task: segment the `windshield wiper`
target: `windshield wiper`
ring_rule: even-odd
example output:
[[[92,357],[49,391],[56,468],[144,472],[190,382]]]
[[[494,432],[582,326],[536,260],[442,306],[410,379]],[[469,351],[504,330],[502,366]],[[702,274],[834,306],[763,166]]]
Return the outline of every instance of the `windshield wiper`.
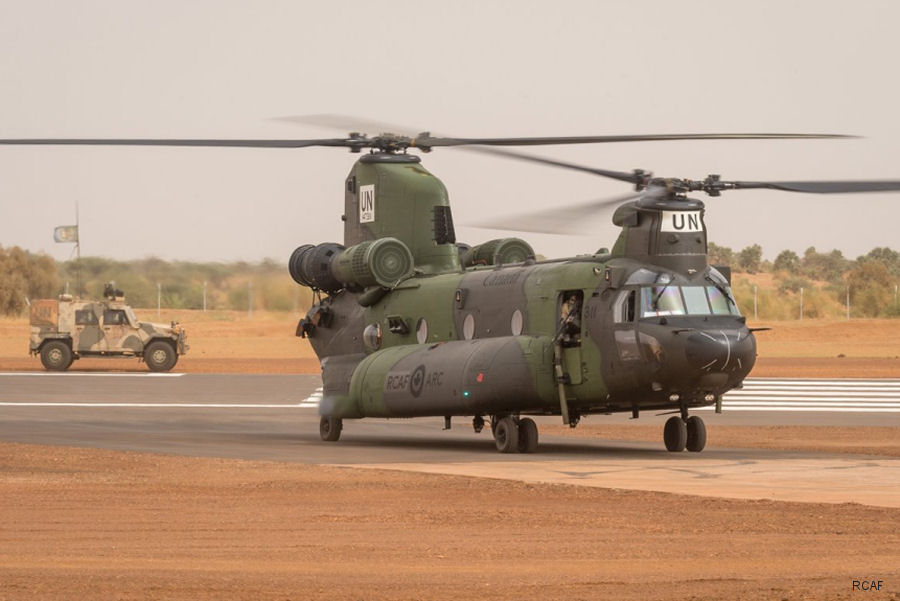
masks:
[[[731,296],[728,292],[726,288],[718,282],[713,279],[710,275],[706,275],[705,279],[713,284],[725,297],[733,306],[737,307],[735,300]]]
[[[667,289],[674,279],[675,278],[670,278],[662,287],[654,298],[652,302],[652,308],[657,311],[659,310],[658,302],[665,291]]]

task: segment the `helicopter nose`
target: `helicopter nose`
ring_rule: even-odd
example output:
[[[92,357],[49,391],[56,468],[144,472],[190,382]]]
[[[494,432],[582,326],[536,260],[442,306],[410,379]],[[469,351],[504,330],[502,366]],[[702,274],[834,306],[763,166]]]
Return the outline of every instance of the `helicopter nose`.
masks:
[[[755,344],[749,331],[731,330],[705,330],[691,333],[686,341],[685,350],[687,361],[694,368],[709,372],[729,372],[749,370],[755,360]]]

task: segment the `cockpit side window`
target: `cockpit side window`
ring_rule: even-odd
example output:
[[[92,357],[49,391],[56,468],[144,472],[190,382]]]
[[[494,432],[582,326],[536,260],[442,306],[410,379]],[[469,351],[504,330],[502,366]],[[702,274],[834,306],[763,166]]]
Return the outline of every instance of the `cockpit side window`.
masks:
[[[635,316],[636,290],[627,290],[620,293],[616,301],[614,311],[614,323],[629,323],[634,321]]]

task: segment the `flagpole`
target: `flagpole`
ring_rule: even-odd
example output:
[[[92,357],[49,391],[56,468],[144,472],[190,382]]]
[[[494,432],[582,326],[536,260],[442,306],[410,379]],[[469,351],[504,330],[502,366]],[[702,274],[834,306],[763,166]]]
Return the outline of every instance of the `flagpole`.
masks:
[[[77,284],[76,293],[80,298],[81,290],[81,274],[80,251],[80,239],[79,216],[78,202],[76,200],[76,250],[77,254],[76,259],[76,270]]]

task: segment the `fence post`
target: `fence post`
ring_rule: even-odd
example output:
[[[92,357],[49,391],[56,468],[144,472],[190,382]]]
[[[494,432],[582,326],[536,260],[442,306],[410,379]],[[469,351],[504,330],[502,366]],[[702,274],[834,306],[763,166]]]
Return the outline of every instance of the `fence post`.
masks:
[[[758,285],[754,285],[754,320],[758,320]]]
[[[253,310],[253,302],[252,285],[252,281],[248,280],[248,317],[252,318]]]
[[[203,286],[203,311],[205,312],[207,309],[207,281],[204,281]]]
[[[161,311],[161,283],[157,282],[158,294],[158,319],[160,319]]]
[[[851,287],[847,286],[846,293],[846,319],[849,320],[851,315],[850,302],[850,288]]]
[[[800,314],[799,319],[802,320],[803,318],[803,300],[804,288],[800,286]]]

